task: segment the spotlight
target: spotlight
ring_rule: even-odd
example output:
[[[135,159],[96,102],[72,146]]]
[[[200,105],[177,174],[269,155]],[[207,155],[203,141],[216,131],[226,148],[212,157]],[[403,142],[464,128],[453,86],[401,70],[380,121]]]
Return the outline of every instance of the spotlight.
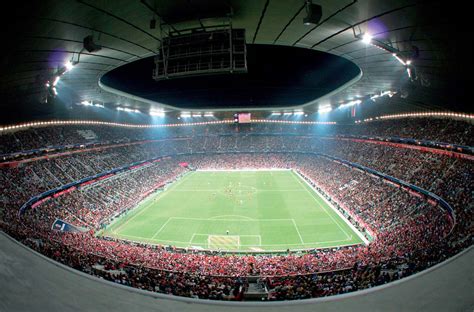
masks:
[[[59,81],[60,80],[60,76],[56,76],[53,82],[53,87],[55,87]]]
[[[370,34],[366,33],[362,36],[362,42],[366,44],[370,44],[372,40],[373,37]]]
[[[332,109],[331,105],[321,105],[323,106],[319,106],[318,111],[318,113],[327,113],[331,111],[332,111]]]
[[[399,57],[396,53],[392,53],[392,54],[402,65],[406,66],[406,64],[404,60]]]
[[[74,64],[70,61],[68,61],[65,65],[66,71],[67,71],[71,70],[74,66],[76,64]]]
[[[165,116],[165,114],[163,110],[157,110],[151,109],[150,108],[149,113],[150,116],[163,117]]]
[[[306,9],[307,15],[303,20],[304,25],[308,26],[314,24],[314,25],[318,24],[322,16],[322,8],[320,5],[312,4],[312,0],[306,0]]]

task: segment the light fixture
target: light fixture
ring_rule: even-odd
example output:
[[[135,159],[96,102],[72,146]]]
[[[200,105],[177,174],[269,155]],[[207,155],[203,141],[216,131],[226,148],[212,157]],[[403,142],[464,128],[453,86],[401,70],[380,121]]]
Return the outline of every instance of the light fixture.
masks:
[[[149,114],[150,116],[159,117],[164,117],[165,115],[164,111],[162,110],[151,109],[149,110]]]
[[[362,42],[366,44],[370,44],[372,40],[373,37],[368,33],[365,33],[362,37]]]
[[[117,109],[115,110],[129,112],[139,113],[141,112],[137,109],[133,109],[125,107],[119,107],[121,106],[115,108]]]
[[[355,100],[349,101],[340,105],[341,108],[349,107],[360,104],[363,102],[359,99],[360,100]]]
[[[64,65],[66,69],[66,71],[70,71],[75,65],[73,62],[69,61],[66,63],[64,64],[66,65]]]
[[[392,54],[402,65],[406,66],[405,60],[404,62],[396,53],[392,53]]]
[[[54,88],[59,81],[60,79],[60,76],[56,76],[54,80],[52,85],[53,85]]]
[[[327,113],[333,110],[332,109],[332,108],[330,104],[326,104],[328,105],[320,105],[318,108],[318,113]]]

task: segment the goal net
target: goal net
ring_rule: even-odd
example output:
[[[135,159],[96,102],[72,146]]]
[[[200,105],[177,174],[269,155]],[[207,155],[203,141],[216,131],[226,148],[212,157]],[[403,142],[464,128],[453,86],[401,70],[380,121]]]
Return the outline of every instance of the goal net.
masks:
[[[235,235],[209,235],[208,238],[208,249],[217,250],[217,249],[222,250],[238,250],[240,246],[240,237]]]

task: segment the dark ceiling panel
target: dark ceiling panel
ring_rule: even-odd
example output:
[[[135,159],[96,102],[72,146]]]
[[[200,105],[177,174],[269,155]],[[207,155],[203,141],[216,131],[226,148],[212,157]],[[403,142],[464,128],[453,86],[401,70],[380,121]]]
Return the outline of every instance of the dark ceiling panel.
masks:
[[[85,36],[92,35],[95,41],[104,48],[94,53],[81,52],[80,62],[74,70],[66,74],[63,84],[78,98],[93,97],[104,102],[114,100],[117,96],[99,89],[98,80],[105,73],[124,64],[152,56],[159,47],[161,37],[159,22],[177,23],[172,26],[178,29],[212,24],[217,21],[206,17],[221,16],[233,8],[233,27],[247,29],[247,43],[286,45],[293,45],[325,51],[344,57],[360,66],[365,76],[353,86],[324,100],[332,103],[358,96],[362,96],[390,88],[397,90],[407,87],[408,80],[405,68],[391,54],[366,46],[354,37],[354,33],[369,31],[379,40],[408,53],[416,48],[418,55],[414,60],[417,71],[430,84],[422,88],[442,90],[447,94],[464,90],[472,68],[472,44],[469,11],[459,6],[449,5],[442,1],[415,1],[405,0],[383,1],[321,0],[316,2],[322,6],[323,14],[319,25],[308,27],[303,25],[302,20],[306,13],[303,0],[257,0],[253,1],[237,0],[163,0],[111,1],[73,0],[47,0],[19,3],[1,13],[1,27],[3,46],[0,62],[0,81],[5,82],[0,89],[9,98],[20,99],[22,95],[37,91],[42,86],[42,77],[47,77],[66,61],[78,56],[82,49],[82,41]],[[157,18],[157,27],[150,30],[150,19]],[[149,104],[133,101],[134,105],[148,107]],[[420,87],[419,81],[410,85],[410,89]],[[317,110],[317,101],[310,110]]]

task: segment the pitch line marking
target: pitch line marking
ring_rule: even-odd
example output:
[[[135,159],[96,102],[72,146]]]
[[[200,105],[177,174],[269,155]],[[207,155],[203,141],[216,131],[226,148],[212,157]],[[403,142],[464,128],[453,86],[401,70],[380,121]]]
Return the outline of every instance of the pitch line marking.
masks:
[[[168,219],[160,228],[151,238],[152,239],[154,239],[156,235],[160,233],[168,223],[171,219],[174,219],[172,218],[168,218]]]
[[[294,219],[291,219],[296,230],[300,240],[302,244],[305,244],[303,240],[299,230]]]
[[[129,235],[123,234],[119,234],[116,238],[125,237],[131,237],[139,239],[143,240],[138,242],[150,241],[152,239],[139,236]],[[304,245],[308,245],[325,243],[329,243],[342,242],[348,241],[351,239],[343,239],[345,240],[322,241],[318,242],[314,242],[304,243]],[[282,246],[298,246],[302,245],[301,243],[297,244],[271,244],[261,245],[257,247]],[[154,239],[157,243],[161,242],[176,243],[189,244],[189,242],[178,241],[170,240],[158,239]],[[329,248],[346,246],[359,245],[356,243],[352,243],[350,244],[330,246],[318,247],[313,247],[316,249]],[[246,245],[244,244],[240,247],[255,247],[255,245]],[[209,236],[209,234],[197,234],[196,232],[195,236],[199,236],[201,235],[205,236]],[[253,236],[257,237],[261,235],[247,235],[249,236]],[[197,243],[196,245],[204,245],[206,244],[201,244]],[[241,236],[247,236],[245,235],[238,235]]]
[[[255,221],[255,220],[249,217],[244,216],[240,215],[221,215],[219,216],[212,217],[207,219],[210,220],[223,220],[219,218],[226,217],[239,217],[243,218],[247,220]]]
[[[194,234],[192,235],[190,240],[188,244],[188,247],[190,247],[193,241],[195,236],[196,236],[196,233],[192,233]]]
[[[207,221],[231,221],[250,222],[257,222],[261,221],[265,222],[278,221],[290,221],[293,219],[255,219],[249,218],[248,220],[236,219],[212,219],[216,217],[208,218],[202,218],[184,217],[170,217],[170,219],[185,220]]]
[[[257,192],[302,192],[305,190],[297,189],[263,189],[253,188],[252,191],[254,190]],[[179,190],[175,190],[175,192],[222,192],[222,189],[181,189]]]
[[[355,227],[341,212],[330,203],[329,202],[321,193],[310,185],[305,179],[300,179],[304,182],[317,194],[319,195],[319,198],[323,200],[329,207],[333,211],[339,216],[341,220],[347,224],[352,231],[356,234],[358,238],[360,238],[365,245],[367,245],[370,243],[364,235],[357,229]],[[294,171],[292,172],[296,175],[299,176],[300,174]],[[351,237],[352,239],[352,234]]]
[[[319,201],[316,198],[313,193],[309,191],[307,187],[301,182],[299,176],[298,178],[294,172],[293,171],[293,175],[292,175],[303,187],[311,196],[312,199],[316,202],[318,206],[323,208],[323,212],[324,210],[326,213],[341,230],[345,235],[347,239],[349,239],[349,235],[347,233],[341,226],[325,208],[323,204],[322,206]]]
[[[193,173],[189,173],[184,176],[178,181],[177,181],[169,188],[161,193],[157,194],[156,196],[152,198],[149,197],[145,200],[150,200],[150,202],[145,205],[140,211],[128,219],[122,224],[121,224],[114,230],[118,235],[118,231],[129,222],[139,215],[148,210],[153,203],[154,205],[154,200],[160,199],[164,197],[165,195],[169,193],[168,191],[172,188],[174,188],[185,180],[185,178],[190,177]],[[136,209],[139,207],[135,207],[132,211]]]

